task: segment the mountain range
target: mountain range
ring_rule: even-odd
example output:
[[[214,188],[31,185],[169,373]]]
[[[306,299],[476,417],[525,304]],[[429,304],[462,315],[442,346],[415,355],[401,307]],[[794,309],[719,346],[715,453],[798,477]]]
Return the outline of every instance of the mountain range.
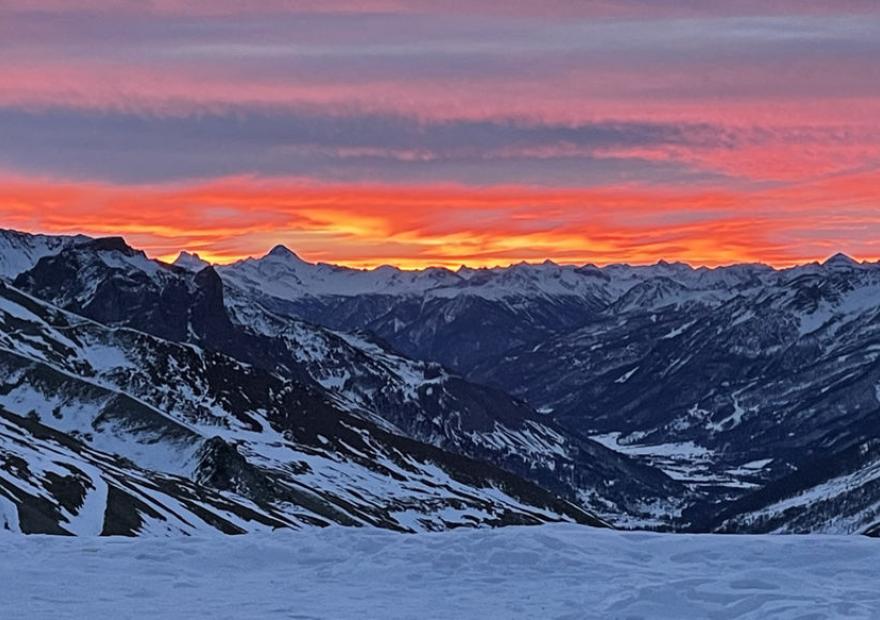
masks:
[[[336,523],[410,531],[566,521],[602,526],[682,531],[876,533],[880,527],[880,266],[837,255],[824,262],[782,269],[754,264],[709,269],[662,262],[651,266],[524,264],[489,269],[361,270],[304,261],[286,247],[229,265],[213,265],[184,252],[173,265],[151,259],[119,238],[56,237],[1,231],[0,250],[0,528],[46,533],[161,534],[215,530],[230,533]]]

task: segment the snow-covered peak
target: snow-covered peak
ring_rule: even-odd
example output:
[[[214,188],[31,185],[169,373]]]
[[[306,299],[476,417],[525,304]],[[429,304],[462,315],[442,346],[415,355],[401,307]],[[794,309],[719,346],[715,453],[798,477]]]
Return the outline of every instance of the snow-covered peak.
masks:
[[[517,300],[541,298],[579,298],[591,304],[605,305],[613,302],[635,286],[655,278],[665,278],[691,291],[737,290],[758,285],[776,272],[768,265],[745,264],[713,268],[691,266],[684,263],[660,261],[654,265],[636,266],[617,264],[602,267],[561,265],[548,260],[541,263],[520,263],[506,267],[476,268],[462,267],[454,272],[440,267],[409,271],[386,265],[370,270],[355,269],[320,263],[314,264],[303,261],[285,247],[279,246],[262,258],[245,260],[219,269],[221,276],[229,284],[281,299],[296,300],[312,297],[335,296],[351,297],[368,294],[438,298],[476,297],[489,300]]]
[[[167,271],[168,267],[165,263],[161,263],[149,258],[144,251],[133,249],[120,237],[109,237],[90,240],[75,247],[86,252],[92,252],[105,266],[125,271],[141,271],[152,277],[154,277]]]
[[[264,258],[269,258],[279,260],[283,260],[303,264],[309,264],[301,258],[294,252],[285,246],[280,244],[271,249]]]
[[[182,251],[172,265],[194,272],[200,271],[206,267],[210,266],[210,263],[201,258],[199,254]]]
[[[608,280],[603,278],[598,279],[574,266],[561,266],[549,261],[539,264],[518,263],[507,268],[476,270],[469,273],[467,278],[429,291],[429,296],[446,298],[462,296],[474,296],[486,299],[503,299],[553,297],[607,298],[610,294]]]
[[[366,294],[387,294],[396,295],[415,294],[462,280],[459,276],[448,270],[440,268],[431,268],[419,271],[408,271],[387,265],[368,270],[351,268],[321,263],[314,264],[305,261],[283,246],[277,246],[265,256],[257,259],[249,258],[227,266],[218,266],[218,271],[226,283],[248,290],[253,290],[282,299],[299,299],[307,297],[327,295],[350,296]]]
[[[836,253],[825,261],[822,266],[827,268],[838,269],[856,268],[861,266],[861,264],[849,256],[844,253]]]
[[[844,254],[836,254],[822,263],[816,262],[780,271],[763,264],[743,264],[711,268],[661,260],[652,265],[639,266],[616,264],[600,267],[590,264],[581,266],[561,265],[549,260],[539,263],[521,263],[505,267],[479,268],[462,267],[455,271],[436,267],[412,271],[386,265],[372,269],[357,269],[329,264],[308,262],[284,245],[277,245],[262,257],[246,259],[230,265],[217,267],[226,284],[281,299],[292,300],[328,296],[352,297],[373,294],[402,297],[456,298],[460,296],[497,300],[548,298],[578,298],[603,305],[613,303],[635,287],[656,278],[663,278],[675,284],[671,289],[666,282],[658,287],[669,291],[679,286],[686,299],[699,292],[736,291],[777,283],[810,274],[819,276],[853,270],[867,271],[873,265],[858,262]],[[122,238],[91,240],[85,237],[56,237],[0,230],[0,277],[10,279],[32,268],[41,257],[58,253],[66,247],[80,245],[97,251],[116,266],[126,263],[152,275],[161,269],[160,265],[127,246]],[[210,264],[196,254],[182,251],[173,265],[195,272]]]
[[[54,255],[71,246],[89,241],[88,237],[80,235],[74,236],[53,236],[37,234],[31,234],[10,230],[0,230],[0,279],[12,280],[20,274],[33,268],[41,258]]]

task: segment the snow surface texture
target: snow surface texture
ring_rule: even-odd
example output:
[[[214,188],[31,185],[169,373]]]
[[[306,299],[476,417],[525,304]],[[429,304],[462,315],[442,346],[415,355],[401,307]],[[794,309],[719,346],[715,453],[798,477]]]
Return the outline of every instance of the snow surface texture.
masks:
[[[21,537],[0,533],[4,561],[0,565],[0,605],[5,617],[30,619],[221,618],[560,618],[876,618],[880,613],[880,596],[875,577],[880,554],[878,542],[869,538],[820,536],[778,537],[623,533],[566,525],[408,535],[369,529],[332,528],[231,537],[152,539]]]

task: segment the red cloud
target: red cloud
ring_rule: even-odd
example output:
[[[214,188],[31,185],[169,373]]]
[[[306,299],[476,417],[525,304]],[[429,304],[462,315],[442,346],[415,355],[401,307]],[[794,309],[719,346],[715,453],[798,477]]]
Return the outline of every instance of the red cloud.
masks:
[[[8,177],[0,181],[0,225],[54,233],[121,234],[154,256],[170,259],[183,248],[222,262],[263,253],[275,243],[287,243],[306,258],[362,266],[392,263],[405,267],[509,264],[516,261],[551,259],[566,263],[653,262],[662,258],[709,265],[754,261],[784,265],[821,258],[839,249],[864,258],[880,257],[880,179],[875,172],[835,177],[795,187],[735,191],[724,187],[694,190],[641,186],[613,186],[589,189],[560,190],[513,187],[478,189],[453,186],[339,186],[298,181],[270,182],[240,177],[193,185],[138,187]]]

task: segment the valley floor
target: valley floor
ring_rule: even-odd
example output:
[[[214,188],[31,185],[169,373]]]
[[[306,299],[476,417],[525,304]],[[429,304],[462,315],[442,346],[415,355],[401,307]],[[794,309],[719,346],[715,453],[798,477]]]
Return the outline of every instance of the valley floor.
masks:
[[[9,620],[163,618],[259,619],[290,618],[807,618],[880,618],[880,596],[875,571],[880,562],[880,541],[862,537],[677,535],[615,532],[565,525],[544,526],[412,535],[340,528],[230,537],[159,539],[24,537],[0,533],[0,616]]]

